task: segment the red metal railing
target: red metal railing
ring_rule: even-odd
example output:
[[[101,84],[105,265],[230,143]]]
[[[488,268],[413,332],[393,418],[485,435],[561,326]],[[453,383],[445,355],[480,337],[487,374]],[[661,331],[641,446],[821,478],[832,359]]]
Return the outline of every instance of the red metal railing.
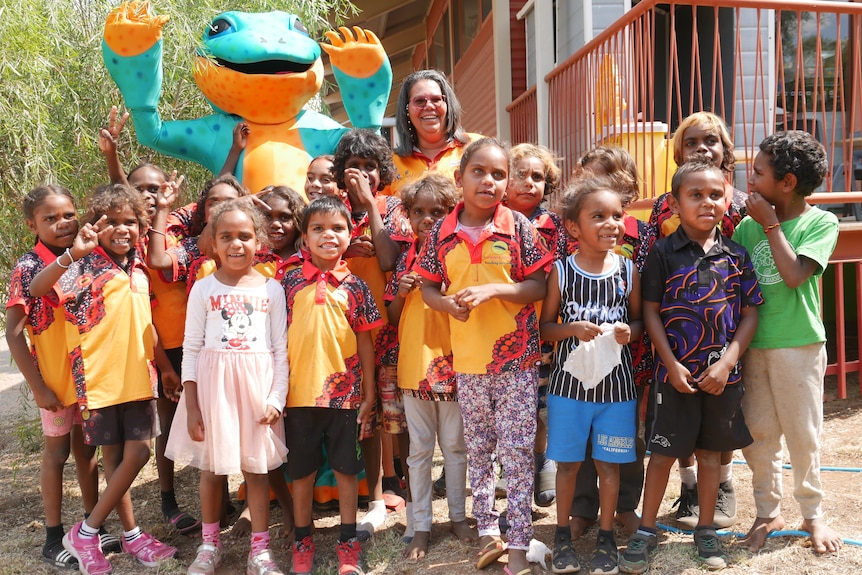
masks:
[[[505,108],[510,113],[511,125],[511,137],[513,142],[538,142],[538,130],[536,86],[534,85],[522,94]]]
[[[649,200],[667,191],[674,165],[671,134],[682,119],[695,111],[708,110],[722,116],[730,127],[738,158],[748,172],[758,144],[766,135],[781,129],[803,129],[815,135],[826,146],[830,170],[824,186],[824,192],[858,190],[862,172],[862,2],[801,2],[770,0],[732,0],[672,1],[644,0],[544,77],[548,85],[548,102],[534,102],[534,88],[509,105],[513,142],[535,141],[536,106],[547,106],[549,121],[549,145],[562,159],[565,178],[569,176],[579,157],[600,143],[613,143],[628,148],[641,170],[643,199],[633,208],[652,206]],[[837,362],[830,364],[828,373],[838,375],[838,397],[845,397],[847,373],[860,371],[860,359],[849,360],[846,340],[845,265],[856,267],[856,329],[862,332],[862,232],[842,223],[834,264],[836,339],[828,344]],[[862,193],[816,193],[809,201],[832,204],[862,202]],[[852,356],[862,354],[862,349],[851,349]]]

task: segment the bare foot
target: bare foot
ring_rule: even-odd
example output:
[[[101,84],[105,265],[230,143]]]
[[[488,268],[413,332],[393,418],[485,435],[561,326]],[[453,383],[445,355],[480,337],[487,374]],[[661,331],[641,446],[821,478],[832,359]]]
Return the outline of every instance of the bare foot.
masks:
[[[636,532],[640,524],[640,518],[634,510],[621,512],[615,515],[615,521],[624,528],[624,530],[627,535],[631,535]]]
[[[595,519],[590,519],[578,516],[573,516],[570,520],[571,535],[573,541],[581,537],[584,533],[587,530],[595,524]]]
[[[230,532],[232,537],[241,538],[249,536],[251,532],[250,513],[249,509],[246,505],[243,509],[240,516],[234,524]]]
[[[767,518],[757,517],[754,523],[745,537],[740,540],[743,545],[747,546],[750,552],[756,552],[763,547],[769,534],[774,531],[782,530],[785,526],[785,522],[782,516],[780,515],[774,518]]]
[[[426,531],[415,531],[411,542],[403,552],[403,557],[412,560],[417,560],[425,558],[426,556],[430,539],[430,532]]]
[[[811,534],[810,540],[816,553],[834,552],[841,548],[843,544],[842,538],[833,530],[829,527],[823,519],[805,519],[802,524],[802,528]]]
[[[461,521],[457,522],[453,521],[451,524],[451,532],[464,543],[474,543],[478,538],[478,532],[469,526],[466,521]]]
[[[508,566],[509,572],[513,575],[517,575],[526,570],[531,570],[531,566],[526,557],[526,551],[518,549],[509,549],[508,558]]]

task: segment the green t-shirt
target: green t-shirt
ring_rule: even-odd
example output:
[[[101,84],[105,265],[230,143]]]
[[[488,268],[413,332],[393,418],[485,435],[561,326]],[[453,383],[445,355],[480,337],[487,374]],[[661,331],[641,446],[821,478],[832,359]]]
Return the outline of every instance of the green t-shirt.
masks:
[[[757,331],[749,347],[768,349],[797,347],[826,341],[825,329],[820,314],[820,298],[818,278],[824,271],[836,245],[839,231],[837,217],[832,213],[813,207],[800,216],[781,224],[782,231],[795,253],[817,263],[817,270],[808,280],[795,289],[789,288],[782,279],[776,267],[766,234],[758,223],[750,217],[745,217],[736,228],[732,238],[744,246],[750,254],[765,303],[758,308],[759,321]]]

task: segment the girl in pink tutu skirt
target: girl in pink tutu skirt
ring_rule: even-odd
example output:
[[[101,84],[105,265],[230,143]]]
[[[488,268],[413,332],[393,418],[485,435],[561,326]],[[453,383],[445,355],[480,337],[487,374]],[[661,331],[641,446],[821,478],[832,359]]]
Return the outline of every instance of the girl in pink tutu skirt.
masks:
[[[280,466],[285,460],[287,451],[281,415],[286,399],[288,377],[285,294],[279,283],[254,271],[255,254],[267,237],[261,216],[249,202],[230,200],[219,205],[208,220],[213,229],[212,243],[220,266],[215,273],[195,283],[189,295],[183,352],[182,374],[184,399],[179,405],[166,451],[167,456],[178,462],[187,462],[201,469],[200,487],[203,539],[188,574],[212,575],[222,560],[219,520],[222,508],[223,476],[242,472],[246,483],[252,530],[247,573],[253,575],[280,573],[269,549],[269,489],[267,472]]]

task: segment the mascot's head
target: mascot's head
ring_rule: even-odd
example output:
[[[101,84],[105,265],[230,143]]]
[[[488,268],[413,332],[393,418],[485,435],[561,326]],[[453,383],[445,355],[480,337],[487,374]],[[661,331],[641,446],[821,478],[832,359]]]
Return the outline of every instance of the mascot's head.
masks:
[[[248,13],[232,11],[221,14],[211,21],[204,32],[194,72],[196,84],[215,109],[237,115],[253,123],[266,124],[282,123],[296,116],[309,99],[319,91],[323,78],[323,67],[320,57],[321,50],[317,42],[311,39],[296,15],[278,11],[266,13]]]

